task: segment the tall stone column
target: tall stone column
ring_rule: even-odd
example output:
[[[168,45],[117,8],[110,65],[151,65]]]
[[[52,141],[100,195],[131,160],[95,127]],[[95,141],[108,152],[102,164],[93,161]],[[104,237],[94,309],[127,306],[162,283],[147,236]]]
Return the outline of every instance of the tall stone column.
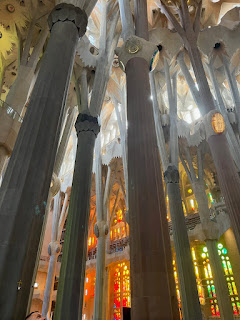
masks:
[[[42,312],[42,316],[48,316],[49,309],[51,309],[51,298],[53,290],[54,285],[54,281],[56,270],[57,260],[60,253],[61,249],[60,241],[54,241],[50,243],[48,247],[48,253],[50,256],[49,264],[48,269],[48,274],[45,289],[44,299],[43,303]]]
[[[219,237],[219,228],[217,222],[210,219],[210,215],[208,203],[208,199],[206,195],[204,177],[204,156],[202,151],[202,145],[199,145],[197,151],[197,159],[198,167],[197,174],[194,168],[192,163],[192,159],[189,148],[185,148],[186,157],[188,164],[188,168],[185,162],[181,157],[182,162],[192,186],[196,200],[197,200],[199,216],[200,216],[203,238],[206,243],[208,251],[211,268],[212,268],[213,278],[215,284],[217,297],[220,311],[220,315],[226,320],[233,320],[232,308],[228,294],[228,290],[220,256],[218,255],[217,241]]]
[[[240,254],[240,213],[239,215],[240,201],[239,193],[240,187],[240,180],[238,175],[236,169],[233,159],[229,151],[229,148],[225,133],[225,128],[223,128],[221,133],[215,132],[212,125],[212,118],[215,113],[220,111],[213,110],[205,115],[204,119],[204,123],[206,134],[206,139],[210,147],[215,166],[216,166],[220,187],[228,210],[231,223],[234,233],[238,247],[239,252]]]
[[[196,283],[196,279],[193,266],[190,247],[184,215],[182,207],[181,197],[179,185],[179,173],[177,169],[174,165],[169,165],[167,170],[165,171],[164,176],[167,188],[167,191],[169,198],[170,211],[172,224],[173,232],[174,245],[175,249],[178,272],[180,290],[183,315],[184,319],[188,320],[195,319],[202,319],[201,310],[198,295]]]
[[[108,227],[105,221],[103,220],[97,222],[94,227],[94,232],[97,238],[97,252],[96,275],[95,289],[94,310],[94,314],[93,319],[96,320],[104,320],[104,306],[105,298],[104,296],[105,290],[104,291],[105,286],[105,256],[106,240],[106,236],[108,233]]]
[[[218,253],[217,242],[219,235],[219,231],[217,223],[215,221],[211,221],[210,216],[208,205],[208,200],[207,198],[203,180],[199,180],[192,183],[193,190],[198,204],[199,213],[204,236],[205,236],[205,240],[208,251],[210,263],[212,269],[214,284],[216,288],[216,294],[218,299],[218,303],[221,317],[226,320],[233,320],[232,308],[228,294],[228,290],[226,281],[220,257]]]
[[[161,318],[166,319],[172,319],[172,314],[168,278],[168,274],[161,215],[165,218],[166,212],[161,212],[161,201],[164,201],[160,162],[157,145],[152,106],[149,79],[149,64],[143,57],[134,57],[126,63],[127,89],[128,117],[128,161],[129,195],[130,255],[131,272],[132,320],[150,319],[152,320]]]
[[[63,253],[57,297],[54,320],[78,319],[82,315],[83,293],[84,289],[85,271],[87,250],[88,226],[90,207],[93,156],[95,140],[100,128],[98,124],[97,118],[93,117],[88,114],[79,114],[75,125],[78,137],[78,143],[72,187],[67,222],[66,233],[63,248]]]
[[[233,271],[234,275],[234,277],[238,293],[239,295],[240,291],[240,257],[236,242],[232,228],[230,228],[225,232],[220,240],[223,240],[225,243],[226,247],[228,251],[228,256],[229,256]]]
[[[85,12],[71,5],[61,4],[54,9],[49,18],[49,24],[52,31],[35,86],[33,90],[28,109],[18,136],[0,191],[0,300],[1,320],[21,320],[25,318],[36,258],[43,224],[47,199],[59,137],[62,121],[62,117],[78,40],[86,32],[87,18]]]
[[[110,190],[111,173],[112,171],[110,166],[108,166],[107,177],[106,177],[104,194],[103,192],[102,175],[102,165],[101,142],[101,136],[99,135],[96,145],[95,152],[95,163],[96,171],[95,175],[96,195],[96,206],[97,220],[94,229],[95,236],[97,237],[97,252],[96,269],[95,292],[94,305],[94,309],[93,320],[99,320],[104,319],[105,283],[105,261],[106,241],[106,237],[108,233],[107,216],[107,212],[109,205],[109,197],[111,190]]]
[[[218,300],[218,306],[219,304],[221,318],[225,320],[232,320],[234,319],[233,314],[231,303],[230,301],[228,289],[225,276],[224,273],[221,260],[218,253],[217,246],[217,240],[213,239],[208,239],[207,238],[206,243],[208,250],[210,262],[210,264],[212,268],[214,284],[216,288],[216,292]]]
[[[0,147],[0,178],[2,175],[4,170],[8,155],[8,153],[5,147],[1,146]]]
[[[240,198],[239,194],[240,186],[240,182],[239,177],[237,173],[236,167],[230,153],[225,151],[229,149],[226,137],[221,134],[219,135],[211,136],[208,140],[208,144],[210,145],[211,151],[217,170],[218,178],[220,186],[229,214],[232,226],[238,247],[239,252],[240,254],[240,216],[239,212],[240,204]]]

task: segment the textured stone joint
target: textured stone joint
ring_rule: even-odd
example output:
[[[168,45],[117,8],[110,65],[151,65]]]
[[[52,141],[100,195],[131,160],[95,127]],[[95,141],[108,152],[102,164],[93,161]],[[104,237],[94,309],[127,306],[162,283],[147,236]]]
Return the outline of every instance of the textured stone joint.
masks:
[[[61,250],[61,246],[59,241],[52,241],[54,242],[50,242],[48,248],[48,253],[50,256],[53,255],[59,255]]]
[[[179,183],[179,172],[175,165],[169,165],[167,169],[164,173],[164,177],[165,181],[166,184],[171,183]]]
[[[62,3],[58,5],[57,5],[50,14],[48,18],[48,22],[50,30],[51,31],[53,26],[55,23],[60,22],[69,21],[74,23],[78,30],[79,37],[81,37],[85,34],[87,26],[88,20],[87,14],[84,11],[77,7],[71,4]]]
[[[97,238],[99,238],[101,236],[106,236],[108,234],[109,228],[108,230],[108,225],[104,222],[106,221],[98,221],[94,226],[94,233]]]
[[[76,121],[75,126],[78,135],[81,132],[85,132],[90,131],[92,132],[97,136],[100,130],[100,127],[98,123],[98,119],[97,118],[90,115],[86,114],[79,113],[79,114]]]

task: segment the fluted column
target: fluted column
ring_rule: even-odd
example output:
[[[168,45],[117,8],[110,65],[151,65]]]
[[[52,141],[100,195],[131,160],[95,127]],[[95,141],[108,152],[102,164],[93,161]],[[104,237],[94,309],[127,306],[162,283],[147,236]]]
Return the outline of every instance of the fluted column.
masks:
[[[86,32],[87,18],[85,12],[71,5],[60,4],[51,13],[49,19],[51,34],[35,86],[33,90],[28,109],[19,133],[0,191],[0,307],[2,320],[21,320],[25,319],[28,301],[44,218],[47,199],[60,132],[62,117],[78,40]]]
[[[201,310],[198,295],[196,283],[196,279],[193,266],[191,252],[184,215],[182,207],[181,197],[179,183],[179,173],[177,169],[174,165],[169,165],[167,169],[164,174],[164,176],[167,188],[167,192],[169,199],[170,210],[173,232],[174,245],[175,249],[178,272],[180,290],[183,315],[184,319],[189,320],[196,319],[202,319]]]
[[[133,57],[126,63],[127,90],[128,134],[128,166],[129,188],[129,210],[130,244],[131,284],[131,291],[132,303],[131,311],[133,320],[153,320],[161,318],[171,320],[172,316],[168,277],[167,262],[164,245],[164,234],[162,226],[161,217],[166,217],[166,213],[161,206],[161,201],[164,201],[164,196],[162,183],[160,162],[157,145],[154,123],[152,103],[150,98],[149,69],[149,64],[144,58],[138,57]]]
[[[81,317],[82,311],[85,271],[87,248],[88,227],[90,207],[91,186],[92,176],[92,170],[94,146],[96,137],[99,132],[99,127],[97,118],[93,117],[88,114],[79,114],[75,125],[78,137],[78,142],[70,201],[67,222],[66,233],[63,248],[63,255],[60,274],[54,320],[77,319]]]

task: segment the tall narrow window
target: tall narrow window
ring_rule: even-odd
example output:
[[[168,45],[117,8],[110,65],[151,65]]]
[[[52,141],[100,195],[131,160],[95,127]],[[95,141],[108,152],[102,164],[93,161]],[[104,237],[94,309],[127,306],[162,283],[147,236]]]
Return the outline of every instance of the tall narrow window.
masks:
[[[116,265],[114,272],[113,279],[113,290],[114,294],[113,309],[113,319],[116,320],[122,320],[123,318],[123,307],[130,307],[131,305],[130,288],[130,278],[129,263],[127,262],[123,262]]]

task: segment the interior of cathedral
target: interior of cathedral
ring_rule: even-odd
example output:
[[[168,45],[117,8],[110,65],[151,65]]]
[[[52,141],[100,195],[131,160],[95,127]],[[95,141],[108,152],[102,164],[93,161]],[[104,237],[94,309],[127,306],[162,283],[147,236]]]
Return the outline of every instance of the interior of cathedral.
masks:
[[[240,320],[240,28],[240,0],[0,0],[0,320],[44,319],[49,320]]]

